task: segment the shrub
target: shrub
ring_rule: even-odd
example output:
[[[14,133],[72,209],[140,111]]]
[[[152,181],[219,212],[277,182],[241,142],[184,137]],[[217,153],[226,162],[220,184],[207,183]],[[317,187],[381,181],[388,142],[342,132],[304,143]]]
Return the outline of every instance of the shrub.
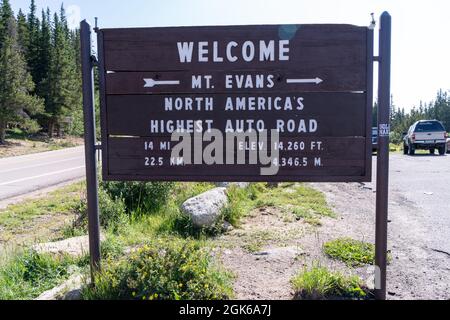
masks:
[[[124,299],[135,300],[210,300],[230,298],[232,292],[229,274],[221,270],[214,264],[210,255],[197,242],[171,239],[168,241],[160,240],[152,242],[140,248],[126,259],[117,262],[111,261],[105,265],[103,271],[96,276],[94,288],[90,286],[83,288],[83,299],[96,300],[108,299],[106,300]]]
[[[328,242],[324,244],[324,252],[332,258],[342,261],[348,265],[354,267],[361,266],[367,264],[373,264],[375,257],[375,247],[373,244],[355,240],[350,238],[341,238]]]
[[[360,299],[368,297],[366,291],[362,286],[362,282],[360,278],[356,276],[349,277],[337,272],[330,272],[326,267],[314,266],[309,270],[305,269],[291,280],[295,293],[296,299],[316,300],[329,299],[338,299],[347,298]]]
[[[38,133],[41,129],[37,121],[30,119],[24,119],[22,125],[21,123],[21,128],[26,132],[31,135]]]
[[[402,143],[403,141],[403,134],[394,131],[390,133],[390,142],[397,145]]]
[[[128,220],[125,210],[125,206],[124,202],[120,199],[113,199],[100,187],[98,191],[99,207],[99,216],[100,224],[104,229],[108,229],[113,232],[117,232],[123,225],[127,224]],[[78,212],[79,216],[75,224],[75,228],[78,229],[87,230],[88,217],[87,216],[87,204],[86,199],[83,199],[76,210]]]
[[[109,258],[114,259],[119,257],[123,255],[125,248],[124,244],[116,237],[109,235],[108,234],[106,240],[101,242],[101,254],[103,259],[107,259]]]
[[[173,183],[159,182],[151,182],[147,183],[141,182],[106,182],[102,183],[103,189],[114,199],[121,199],[125,204],[127,213],[131,213],[134,212],[139,214],[148,213],[153,213],[163,207],[166,202],[168,196],[174,185]]]

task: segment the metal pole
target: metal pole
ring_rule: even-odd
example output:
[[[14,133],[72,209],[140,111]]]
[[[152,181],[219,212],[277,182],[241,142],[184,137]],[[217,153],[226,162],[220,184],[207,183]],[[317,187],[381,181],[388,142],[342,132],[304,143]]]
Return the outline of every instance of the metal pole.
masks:
[[[387,259],[387,245],[388,211],[389,167],[389,143],[390,121],[390,83],[391,61],[391,17],[388,12],[384,12],[381,17],[380,35],[379,66],[379,85],[378,108],[378,126],[379,134],[378,143],[376,201],[376,254],[375,261],[378,268],[376,275],[376,281],[375,298],[378,300],[386,300],[386,281]]]
[[[92,283],[94,283],[94,275],[100,268],[100,237],[99,218],[98,195],[97,167],[96,156],[96,146],[94,96],[94,85],[93,58],[91,52],[91,27],[85,19],[80,26],[81,48],[82,76],[83,103],[84,119],[85,158],[86,170],[87,197],[88,217],[89,245],[90,252],[91,274]]]

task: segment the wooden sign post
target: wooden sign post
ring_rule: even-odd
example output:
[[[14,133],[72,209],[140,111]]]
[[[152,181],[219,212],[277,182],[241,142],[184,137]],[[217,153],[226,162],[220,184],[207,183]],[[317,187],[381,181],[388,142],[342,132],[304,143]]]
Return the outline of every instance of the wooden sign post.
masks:
[[[80,29],[81,47],[82,77],[83,103],[84,119],[85,160],[86,172],[87,198],[88,221],[91,277],[93,282],[95,274],[100,268],[100,231],[99,218],[98,195],[97,165],[96,156],[96,141],[94,95],[94,74],[93,70],[94,66],[94,58],[91,52],[91,27],[86,21],[82,21]]]
[[[97,29],[98,61],[101,122],[102,178],[109,181],[138,181],[289,182],[369,182],[372,178],[373,48],[373,29],[350,25],[263,25],[251,26],[111,29]],[[383,14],[382,21],[380,89],[380,154],[378,159],[377,222],[377,262],[381,271],[379,299],[385,291],[385,258],[387,202],[387,154],[389,118],[389,40],[390,27],[387,22],[387,14]],[[81,26],[86,153],[88,185],[89,226],[93,271],[100,267],[94,118],[90,26],[84,21]]]
[[[390,92],[391,54],[391,17],[386,11],[381,15],[380,38],[380,45],[378,61],[379,65],[378,127],[378,132],[377,178],[376,189],[376,253],[375,264],[377,268],[376,273],[376,278],[377,287],[375,291],[376,298],[382,300],[386,300],[386,283],[387,261],[387,241],[388,219],[389,168],[389,145],[390,123],[390,101],[391,97]]]

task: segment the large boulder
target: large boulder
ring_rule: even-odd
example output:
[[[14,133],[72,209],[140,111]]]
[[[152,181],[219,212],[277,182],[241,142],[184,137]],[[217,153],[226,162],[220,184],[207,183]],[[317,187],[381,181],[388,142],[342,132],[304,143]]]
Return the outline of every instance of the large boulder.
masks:
[[[73,274],[70,278],[60,285],[54,288],[43,293],[37,298],[35,300],[47,301],[54,300],[80,300],[81,296],[81,289],[83,282],[83,276],[79,274]]]
[[[190,217],[192,221],[195,226],[201,228],[210,227],[214,226],[219,219],[221,215],[223,208],[228,204],[228,198],[226,192],[226,188],[215,188],[188,200],[182,205],[181,209],[184,214]]]
[[[31,248],[38,253],[45,254],[59,254],[63,255],[66,254],[75,257],[81,257],[89,253],[89,240],[88,236],[80,236],[55,242],[36,244]],[[105,240],[103,233],[100,238],[101,242]]]

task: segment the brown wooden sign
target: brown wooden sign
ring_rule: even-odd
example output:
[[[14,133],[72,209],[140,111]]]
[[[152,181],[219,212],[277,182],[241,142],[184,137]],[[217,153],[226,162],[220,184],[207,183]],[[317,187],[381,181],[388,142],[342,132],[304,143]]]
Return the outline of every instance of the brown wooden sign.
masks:
[[[369,28],[346,25],[265,25],[261,26],[190,27],[174,28],[102,29],[98,34],[101,98],[103,178],[109,180],[235,181],[371,181],[371,154],[372,76],[373,36]],[[173,136],[177,133],[192,137],[188,154],[174,155],[174,149],[182,143]],[[277,167],[276,174],[261,175],[262,166]],[[215,161],[202,159],[208,148]],[[206,139],[212,132],[219,132],[224,136]],[[240,153],[244,162],[226,161],[226,157],[237,160]],[[263,163],[262,151],[273,158]],[[223,144],[210,147],[221,140]],[[267,140],[260,140],[266,132]],[[239,133],[244,136],[241,142],[238,137]],[[203,139],[198,143],[195,137]]]

